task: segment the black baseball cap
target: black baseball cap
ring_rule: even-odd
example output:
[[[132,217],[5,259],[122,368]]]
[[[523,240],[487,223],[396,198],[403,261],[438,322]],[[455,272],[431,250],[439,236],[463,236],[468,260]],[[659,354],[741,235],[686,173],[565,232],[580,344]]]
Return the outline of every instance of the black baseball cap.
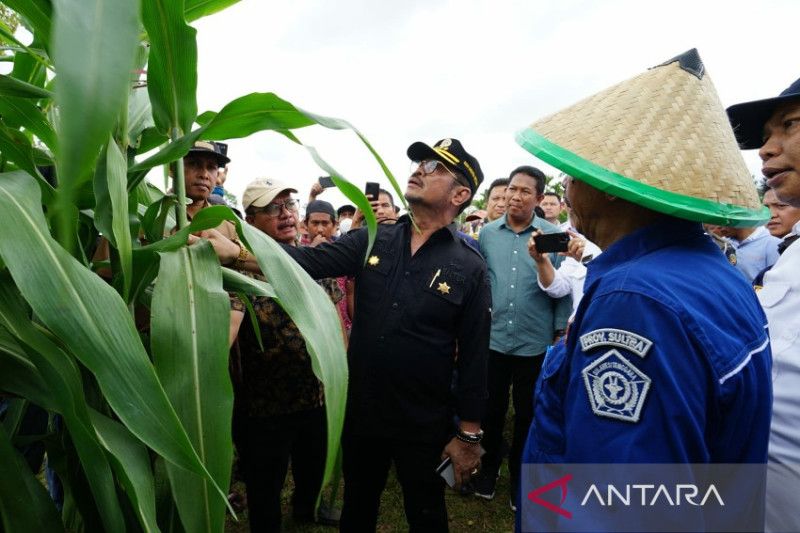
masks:
[[[736,137],[741,149],[756,149],[764,145],[763,130],[764,126],[771,117],[777,107],[787,101],[800,100],[800,79],[798,79],[776,97],[760,100],[736,104],[727,108],[727,113]]]
[[[231,160],[226,156],[228,144],[212,141],[196,141],[190,149],[189,153],[201,154],[202,153],[212,154],[216,159],[220,167],[224,167]]]
[[[310,214],[317,213],[322,213],[330,215],[332,219],[336,220],[336,214],[333,207],[329,202],[321,200],[314,200],[307,205],[306,212],[306,219]]]
[[[458,169],[465,177],[473,196],[484,179],[478,160],[464,150],[460,140],[449,138],[441,139],[431,147],[422,142],[416,142],[409,146],[407,154],[411,160],[417,162],[429,159],[435,159],[441,161],[449,166]]]
[[[356,207],[350,204],[344,204],[337,209],[336,214],[337,212],[337,217],[339,217],[344,213],[348,213],[352,215],[356,213]]]

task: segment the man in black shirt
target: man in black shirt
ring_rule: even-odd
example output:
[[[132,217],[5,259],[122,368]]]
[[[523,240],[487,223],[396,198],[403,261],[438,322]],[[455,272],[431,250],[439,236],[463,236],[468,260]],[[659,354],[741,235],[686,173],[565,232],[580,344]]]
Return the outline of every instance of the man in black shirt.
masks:
[[[312,248],[285,248],[313,278],[356,276],[355,314],[348,353],[350,374],[346,420],[343,439],[345,489],[341,531],[375,530],[380,499],[392,461],[403,491],[405,511],[411,531],[447,531],[443,481],[434,470],[445,457],[452,459],[457,485],[469,479],[479,465],[482,414],[486,397],[486,377],[491,299],[485,263],[478,253],[459,238],[452,220],[468,205],[483,178],[478,162],[454,139],[443,139],[432,147],[417,141],[406,152],[415,165],[405,193],[414,218],[401,217],[395,225],[380,225],[374,245],[364,264],[368,244],[366,230],[352,231],[335,242]],[[236,245],[219,254],[224,261],[239,254]],[[453,414],[459,418],[459,428],[453,426]],[[452,388],[454,369],[458,378]]]

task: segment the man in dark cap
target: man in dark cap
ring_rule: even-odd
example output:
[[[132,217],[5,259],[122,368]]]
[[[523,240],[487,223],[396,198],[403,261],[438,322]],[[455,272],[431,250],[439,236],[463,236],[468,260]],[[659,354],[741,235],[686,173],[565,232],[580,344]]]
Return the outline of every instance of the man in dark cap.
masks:
[[[770,430],[769,453],[770,468],[767,479],[766,531],[800,531],[800,515],[796,510],[797,493],[800,489],[800,370],[800,258],[800,245],[791,240],[772,268],[764,274],[761,288],[757,294],[767,316],[773,357],[773,416]],[[795,207],[800,207],[800,78],[776,97],[734,105],[726,109],[741,149],[758,149],[763,163],[762,170],[767,184],[779,200]],[[795,222],[788,239],[800,234],[800,222]]]
[[[308,231],[308,244],[315,246],[324,242],[330,242],[334,237],[337,227],[336,216],[333,207],[329,202],[321,200],[315,200],[310,202],[306,208],[306,212],[304,222]]]
[[[189,218],[193,217],[199,210],[210,205],[208,199],[217,184],[220,169],[229,163],[230,159],[222,152],[221,143],[210,141],[196,141],[184,159],[184,176],[186,196],[193,201],[187,208]]]
[[[380,499],[392,462],[403,491],[406,516],[412,531],[447,531],[448,523],[444,495],[444,482],[435,471],[444,458],[451,459],[456,485],[468,480],[479,464],[481,437],[480,422],[486,397],[486,367],[490,321],[490,293],[485,263],[478,253],[459,238],[453,220],[468,204],[484,177],[477,160],[455,139],[444,139],[431,146],[417,141],[406,151],[413,164],[405,195],[413,218],[404,215],[393,225],[381,225],[365,263],[368,247],[366,230],[352,231],[335,242],[302,248],[283,247],[315,278],[354,275],[356,310],[348,351],[350,376],[343,444],[345,489],[341,531],[375,531]],[[224,264],[238,256],[238,247],[209,234]],[[458,371],[456,385],[451,388],[454,369]],[[453,425],[454,414],[459,418],[458,428]],[[252,260],[247,268],[258,269]]]

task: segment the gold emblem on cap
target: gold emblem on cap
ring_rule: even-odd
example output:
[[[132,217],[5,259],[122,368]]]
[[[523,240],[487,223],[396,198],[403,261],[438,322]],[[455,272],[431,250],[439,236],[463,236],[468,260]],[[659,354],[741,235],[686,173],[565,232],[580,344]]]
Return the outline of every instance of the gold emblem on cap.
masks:
[[[452,143],[451,139],[447,138],[442,140],[439,145],[440,148],[447,149]]]
[[[377,266],[379,264],[380,260],[378,256],[374,255],[373,255],[369,257],[368,261],[369,265],[373,266]]]
[[[437,289],[440,293],[444,294],[448,294],[450,293],[450,289],[449,285],[445,282],[443,282],[438,284],[438,288]]]

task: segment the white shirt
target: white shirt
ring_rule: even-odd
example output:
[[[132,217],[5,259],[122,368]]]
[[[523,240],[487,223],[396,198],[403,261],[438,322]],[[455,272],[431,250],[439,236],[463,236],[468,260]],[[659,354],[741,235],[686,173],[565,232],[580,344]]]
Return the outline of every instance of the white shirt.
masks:
[[[587,270],[585,265],[581,262],[577,261],[571,257],[566,257],[555,273],[552,283],[546,288],[541,284],[541,280],[537,275],[537,282],[540,288],[552,298],[559,298],[571,293],[573,308],[573,316],[582,297],[584,282]],[[585,244],[582,261],[588,258],[595,258],[602,252],[597,245],[585,238]],[[573,227],[568,227],[569,230],[575,231]]]
[[[786,249],[775,264],[764,276],[763,287],[757,294],[767,316],[773,359],[773,393],[774,397],[769,448],[769,462],[784,465],[791,464],[795,469],[795,474],[781,477],[768,474],[766,531],[800,531],[800,515],[797,511],[797,496],[800,491],[800,448],[800,246],[797,241]],[[800,221],[793,226],[792,233],[800,234]]]

